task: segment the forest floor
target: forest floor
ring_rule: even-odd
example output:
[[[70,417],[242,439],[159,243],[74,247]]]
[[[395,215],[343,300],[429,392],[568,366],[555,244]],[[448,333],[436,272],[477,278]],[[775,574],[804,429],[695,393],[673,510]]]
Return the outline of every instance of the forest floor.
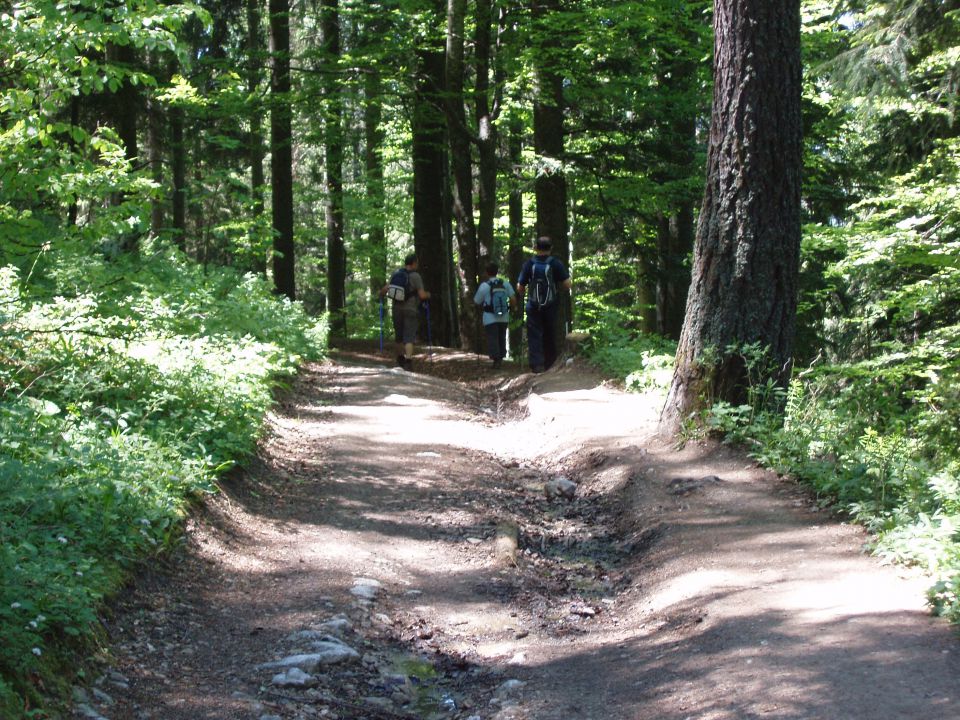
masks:
[[[910,720],[960,718],[960,646],[953,630],[923,607],[926,578],[867,556],[863,531],[823,512],[800,486],[761,469],[733,448],[694,441],[679,449],[655,435],[660,396],[623,393],[603,381],[577,358],[543,375],[525,374],[511,364],[493,373],[487,359],[447,350],[418,358],[413,373],[398,369],[371,344],[356,343],[334,352],[332,361],[307,367],[271,415],[258,457],[224,481],[189,522],[184,545],[172,558],[144,570],[108,617],[102,670],[89,688],[75,690],[77,716],[114,720],[450,718],[460,720],[739,720],[747,718]],[[286,659],[296,670],[269,665]]]

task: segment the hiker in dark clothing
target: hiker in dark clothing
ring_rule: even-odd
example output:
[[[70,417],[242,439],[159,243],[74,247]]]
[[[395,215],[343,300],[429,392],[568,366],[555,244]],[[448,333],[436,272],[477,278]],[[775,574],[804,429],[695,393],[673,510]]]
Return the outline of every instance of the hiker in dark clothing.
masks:
[[[550,255],[552,244],[550,237],[542,236],[535,241],[535,257],[528,259],[522,267],[517,282],[517,292],[521,299],[526,294],[526,304],[529,364],[532,372],[539,373],[551,367],[556,360],[558,353],[555,323],[559,306],[558,297],[559,289],[570,290],[572,283],[568,272],[562,261]]]
[[[418,258],[414,253],[405,258],[404,268],[398,269],[380,291],[380,298],[387,296],[393,299],[392,318],[398,350],[397,363],[403,369],[412,370],[412,357],[419,321],[418,311],[420,302],[428,300],[431,296],[429,292],[425,291],[422,278],[418,271]]]

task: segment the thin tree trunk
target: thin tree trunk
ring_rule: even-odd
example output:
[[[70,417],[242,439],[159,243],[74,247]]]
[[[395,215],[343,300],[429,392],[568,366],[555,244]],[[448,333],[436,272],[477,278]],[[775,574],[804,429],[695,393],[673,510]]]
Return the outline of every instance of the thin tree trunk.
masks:
[[[469,349],[478,350],[482,342],[480,320],[472,300],[478,286],[481,249],[477,243],[472,194],[473,184],[470,131],[467,124],[463,93],[464,77],[464,33],[466,0],[448,0],[447,10],[446,61],[445,75],[446,83],[446,110],[454,184],[453,211],[459,256],[460,284],[460,312],[461,340]]]
[[[290,63],[289,0],[269,0],[270,22],[270,47],[272,58],[271,91],[271,167],[272,219],[274,234],[273,274],[275,291],[292,299],[296,297],[295,284],[294,229],[292,152],[292,125]]]
[[[370,293],[373,300],[377,299],[380,288],[385,284],[388,258],[385,229],[385,210],[384,173],[382,148],[384,137],[381,127],[382,118],[381,95],[381,79],[379,73],[374,70],[365,75],[365,100],[364,117],[365,145],[364,156],[367,198],[370,208],[367,213],[368,218],[370,252],[369,259]]]
[[[170,112],[171,151],[172,197],[172,226],[174,241],[181,251],[186,251],[186,148],[184,140],[184,113],[181,107],[173,107]]]
[[[714,15],[715,45],[713,106],[707,160],[707,184],[697,230],[692,279],[673,380],[661,418],[662,430],[675,432],[686,419],[717,398],[740,404],[747,398],[748,382],[746,362],[736,347],[756,343],[769,353],[770,368],[767,375],[783,386],[789,379],[797,300],[800,234],[800,173],[802,158],[800,34],[800,0],[717,0]]]
[[[522,157],[524,124],[521,119],[517,118],[510,123],[508,149],[510,168],[510,189],[508,203],[509,229],[508,264],[508,276],[512,282],[516,282],[525,259],[524,248],[522,173]],[[522,337],[521,327],[509,330],[511,353],[511,357],[518,358]]]
[[[682,203],[673,213],[660,215],[658,219],[657,236],[658,264],[656,295],[656,329],[659,334],[676,340],[680,337],[684,316],[686,298],[690,282],[690,273],[685,261],[693,246],[694,234],[694,216],[692,203]]]
[[[70,122],[73,127],[79,127],[80,123],[80,98],[77,96],[72,96],[70,102],[69,108],[70,112]],[[67,219],[68,225],[73,226],[77,225],[79,208],[77,198],[73,198],[69,205]],[[76,145],[75,141],[71,138],[69,142],[71,149],[75,149]]]
[[[331,320],[331,330],[334,335],[347,336],[346,313],[346,249],[344,239],[343,193],[343,179],[344,143],[342,123],[343,110],[338,78],[334,71],[338,63],[340,52],[339,0],[321,0],[321,28],[325,69],[324,81],[325,115],[325,176],[326,196],[325,211],[327,238],[327,305]]]
[[[479,177],[477,238],[482,254],[496,255],[494,235],[494,222],[496,209],[497,153],[497,137],[491,105],[489,76],[491,52],[492,8],[491,0],[476,0],[475,17],[476,22],[475,39],[476,74],[475,87],[475,109],[478,137],[478,163]]]
[[[164,133],[164,117],[160,103],[154,92],[148,96],[147,105],[148,131],[148,156],[152,181],[162,188],[164,181],[163,155]],[[160,197],[151,202],[151,231],[154,236],[158,236],[163,232],[165,220],[164,213],[164,202]],[[155,77],[159,77],[161,73],[159,64],[154,54],[150,56],[150,72]]]
[[[255,250],[260,247],[260,219],[263,215],[265,206],[263,189],[265,182],[264,162],[265,154],[261,114],[264,107],[259,98],[262,79],[260,70],[263,52],[261,0],[247,0],[247,23],[248,27],[247,46],[247,85],[249,116],[248,154],[251,167],[250,187],[253,225],[249,239]],[[252,270],[261,275],[266,275],[267,265],[266,255],[256,251],[252,264]]]
[[[138,117],[140,110],[140,96],[137,88],[128,78],[124,78],[111,101],[111,107],[114,123],[124,149],[126,158],[129,162],[132,170],[136,170],[139,157],[139,153],[137,133],[138,129]],[[110,62],[127,70],[133,70],[137,62],[136,52],[132,45],[109,45],[107,49],[107,57]],[[134,229],[126,232],[120,240],[120,249],[126,252],[135,253],[139,247],[139,231]],[[125,200],[125,193],[120,193],[114,199],[114,203],[119,204]]]

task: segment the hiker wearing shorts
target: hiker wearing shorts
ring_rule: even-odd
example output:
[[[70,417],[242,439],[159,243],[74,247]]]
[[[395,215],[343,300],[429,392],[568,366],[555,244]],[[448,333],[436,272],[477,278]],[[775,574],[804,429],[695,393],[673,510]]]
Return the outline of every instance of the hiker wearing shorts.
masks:
[[[431,296],[429,292],[425,291],[422,278],[418,271],[418,258],[414,253],[405,257],[404,268],[406,277],[403,300],[393,300],[392,317],[396,343],[398,348],[397,365],[406,370],[412,370],[412,357],[419,321],[418,311],[420,302],[428,300]],[[399,270],[380,291],[381,298],[387,295],[392,283],[398,276]]]

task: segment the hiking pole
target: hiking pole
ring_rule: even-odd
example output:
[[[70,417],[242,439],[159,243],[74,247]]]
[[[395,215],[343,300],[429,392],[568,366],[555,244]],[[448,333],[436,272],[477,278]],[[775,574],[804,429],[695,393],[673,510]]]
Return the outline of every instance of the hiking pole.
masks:
[[[379,305],[379,319],[380,323],[379,344],[379,349],[381,356],[383,353],[383,332],[384,310],[384,301],[381,297]]]
[[[430,310],[430,306],[429,301],[422,302],[426,312],[428,343],[428,356],[432,363],[432,334]]]

